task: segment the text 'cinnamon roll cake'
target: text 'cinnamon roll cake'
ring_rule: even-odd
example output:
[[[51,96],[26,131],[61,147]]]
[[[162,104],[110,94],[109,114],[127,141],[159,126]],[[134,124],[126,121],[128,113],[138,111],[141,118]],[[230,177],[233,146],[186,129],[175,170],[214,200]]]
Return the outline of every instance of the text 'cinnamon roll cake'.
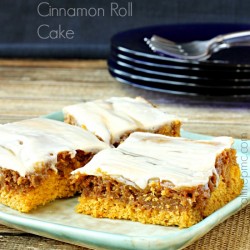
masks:
[[[125,141],[116,148],[105,149],[94,156],[92,160],[82,168],[75,170],[73,176],[74,181],[82,193],[76,209],[77,212],[102,218],[125,219],[147,223],[168,226],[190,227],[226,204],[240,194],[243,184],[239,167],[236,161],[236,151],[231,148],[233,141],[232,137],[218,137],[211,140],[198,141],[182,138],[139,132],[134,132]]]
[[[177,117],[166,113],[156,107],[141,97],[132,98],[128,97],[113,97],[106,100],[97,100],[64,107],[63,110],[65,121],[70,124],[79,126],[94,133],[97,137],[107,143],[117,146],[122,141],[129,136],[130,133],[136,131],[142,131],[163,134],[171,136],[180,136],[180,129],[181,123]]]
[[[36,118],[8,124],[0,125],[0,202],[10,207],[23,212],[28,212],[40,205],[43,205],[57,198],[68,197],[74,195],[76,191],[70,183],[69,177],[71,172],[76,169],[85,165],[92,157],[95,153],[108,147],[107,145],[96,138],[92,133],[85,131],[78,127],[69,125],[63,122],[56,121],[43,118]]]

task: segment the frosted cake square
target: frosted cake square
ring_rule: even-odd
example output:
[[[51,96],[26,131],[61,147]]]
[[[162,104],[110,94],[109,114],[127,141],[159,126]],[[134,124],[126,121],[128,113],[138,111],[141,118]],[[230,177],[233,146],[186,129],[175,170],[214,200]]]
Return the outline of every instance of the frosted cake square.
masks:
[[[69,125],[63,122],[56,121],[42,118],[34,118],[36,119],[25,120],[18,122],[6,124],[0,126],[0,202],[5,205],[22,212],[28,212],[40,205],[43,205],[57,198],[68,197],[74,195],[76,191],[70,183],[69,177],[71,172],[76,169],[85,165],[92,157],[97,152],[108,147],[107,145],[96,138],[92,133],[85,131],[78,127]]]
[[[141,97],[132,98],[128,97],[113,97],[106,100],[99,100],[67,106],[63,108],[64,117],[66,122],[73,125],[77,125],[85,129],[90,131],[103,141],[116,146],[122,141],[129,136],[130,133],[136,131],[144,131],[172,136],[180,136],[180,129],[181,123],[177,117],[162,111]]]
[[[147,223],[168,226],[190,227],[226,204],[240,194],[243,184],[239,167],[236,161],[236,152],[231,147],[233,139],[229,137],[218,137],[212,140],[198,141],[177,137],[172,137],[150,133],[134,132],[125,141],[116,148],[104,150],[95,155],[85,167],[73,171],[73,180],[78,188],[82,192],[76,211],[80,213],[102,218],[125,219]]]

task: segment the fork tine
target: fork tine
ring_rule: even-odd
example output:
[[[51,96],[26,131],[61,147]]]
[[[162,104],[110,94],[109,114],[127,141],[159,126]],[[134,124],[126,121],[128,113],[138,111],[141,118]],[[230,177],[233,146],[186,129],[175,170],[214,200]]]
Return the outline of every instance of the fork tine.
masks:
[[[167,45],[163,43],[154,41],[149,41],[151,42],[147,44],[151,47],[155,47],[163,49],[170,51],[174,53],[175,52],[183,52],[183,49],[181,47],[171,46]]]
[[[163,48],[167,50],[171,50],[174,54],[175,49],[177,49],[179,51],[183,52],[183,48],[182,48],[181,44],[177,44],[174,42],[170,40],[160,37],[156,35],[153,35],[150,40],[151,43],[156,43],[153,45],[157,46],[161,46],[159,47]]]
[[[149,47],[152,51],[156,52],[170,56],[176,57],[178,55],[179,57],[183,57],[187,55],[186,54],[185,51],[180,47],[182,46],[173,46],[173,44],[168,44],[163,42],[157,41],[153,41],[150,39],[143,39],[148,42],[147,43]]]
[[[179,51],[175,51],[167,50],[163,48],[155,46],[153,46],[152,45],[151,50],[155,52],[160,52],[167,55],[173,56],[178,55],[178,56],[182,56],[184,55],[183,52]]]
[[[156,48],[152,47],[152,49],[151,47],[152,51],[162,54],[169,56],[174,57],[178,56],[178,58],[183,58],[184,56],[183,54],[179,52],[175,52],[167,51],[163,49],[159,48]]]
[[[150,43],[150,38],[149,40],[146,36],[144,39],[145,42],[147,42],[145,43],[149,45]]]
[[[178,45],[174,42],[165,38],[159,37],[161,36],[153,35],[150,40],[153,41],[157,41],[171,45],[176,46]]]
[[[182,46],[178,45],[179,46],[174,46],[170,44],[171,45],[162,42],[156,41],[150,41],[148,44],[148,45],[153,44],[157,46],[163,47],[167,49],[174,50],[183,51],[183,50]]]
[[[166,45],[166,49],[171,48],[171,50],[176,50],[174,49],[181,50],[182,50],[181,46],[176,44],[175,43],[171,41],[166,39],[162,39],[159,37],[155,35],[150,38],[152,39],[144,38],[144,40],[149,47],[154,46],[161,46],[165,47]]]

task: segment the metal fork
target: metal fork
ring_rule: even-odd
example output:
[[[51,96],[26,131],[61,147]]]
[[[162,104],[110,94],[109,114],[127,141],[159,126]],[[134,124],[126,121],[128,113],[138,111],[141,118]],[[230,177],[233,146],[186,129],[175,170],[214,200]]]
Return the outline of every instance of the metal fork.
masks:
[[[209,40],[201,41],[194,41],[186,43],[176,43],[167,39],[154,35],[149,39],[144,37],[144,40],[154,52],[160,53],[165,55],[170,56],[181,59],[190,60],[204,60],[210,57],[214,53],[220,51],[218,50],[239,46],[250,46],[250,31],[242,31],[240,32],[236,32],[217,36]]]

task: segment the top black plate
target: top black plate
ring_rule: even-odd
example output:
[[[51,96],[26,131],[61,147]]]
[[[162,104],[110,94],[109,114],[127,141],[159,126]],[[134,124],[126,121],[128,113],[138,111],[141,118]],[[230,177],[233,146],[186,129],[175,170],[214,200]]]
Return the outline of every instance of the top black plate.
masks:
[[[151,51],[144,41],[145,37],[149,38],[155,34],[177,42],[187,42],[195,40],[207,40],[217,35],[246,30],[250,30],[250,24],[175,24],[173,25],[169,25],[153,26],[135,29],[119,33],[112,37],[111,42],[112,49],[115,48],[122,52],[126,52],[132,56],[136,56],[146,60],[157,60],[157,62],[165,64],[178,65],[197,66],[203,68],[215,67],[222,70],[227,68],[242,69],[250,68],[250,47],[241,47],[226,49],[214,54],[207,60],[203,61],[187,60],[183,60],[159,55]]]

